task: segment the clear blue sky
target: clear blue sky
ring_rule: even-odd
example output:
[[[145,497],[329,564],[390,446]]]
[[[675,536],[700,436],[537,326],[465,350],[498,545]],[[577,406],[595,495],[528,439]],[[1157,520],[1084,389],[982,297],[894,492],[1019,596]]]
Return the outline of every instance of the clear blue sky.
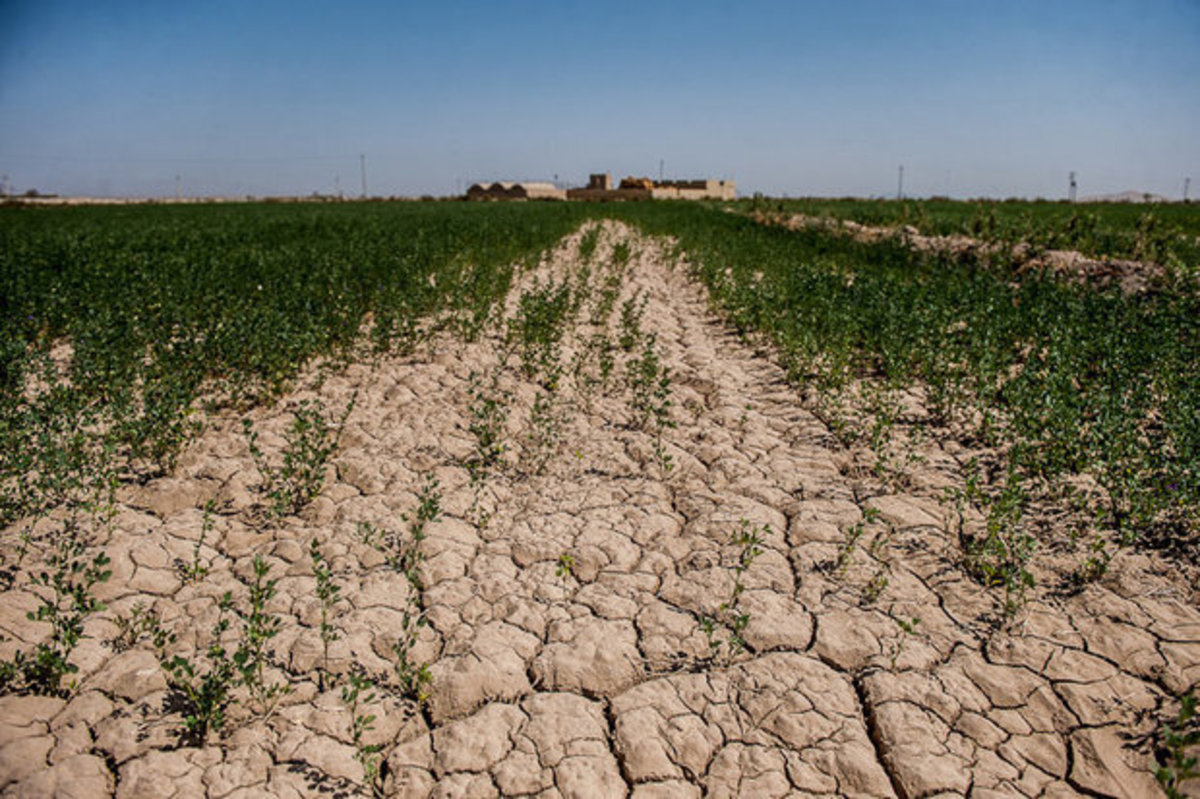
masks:
[[[667,176],[733,177],[743,194],[894,195],[898,165],[904,164],[906,195],[1062,197],[1070,169],[1078,173],[1080,196],[1133,189],[1179,196],[1185,174],[1193,177],[1192,196],[1200,195],[1200,0],[845,0],[637,1],[511,0],[419,2],[0,0],[0,167],[13,189],[101,195],[171,195],[177,174],[184,194],[301,194],[360,190],[359,154],[365,154],[371,194],[449,194],[470,180],[509,178],[583,180],[589,171],[656,175],[662,158]]]

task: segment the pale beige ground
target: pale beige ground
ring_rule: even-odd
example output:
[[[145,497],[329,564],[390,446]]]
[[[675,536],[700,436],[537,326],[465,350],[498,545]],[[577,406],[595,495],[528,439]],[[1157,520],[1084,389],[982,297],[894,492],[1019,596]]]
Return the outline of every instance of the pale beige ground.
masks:
[[[359,664],[381,681],[370,742],[382,744],[388,796],[988,796],[1155,796],[1150,738],[1178,695],[1200,680],[1200,615],[1173,570],[1128,551],[1117,556],[1106,579],[1073,595],[1049,591],[1059,560],[1047,551],[1032,598],[1011,626],[998,620],[999,596],[968,579],[940,497],[971,453],[952,441],[927,440],[905,477],[883,482],[871,476],[863,453],[842,449],[769,358],[730,334],[709,311],[703,292],[657,243],[607,222],[594,264],[608,263],[616,240],[632,241],[636,256],[621,282],[622,297],[649,295],[643,328],[654,333],[673,374],[674,429],[665,432],[674,467],[665,475],[654,457],[653,436],[629,426],[628,394],[615,384],[609,394],[563,381],[565,432],[544,476],[529,474],[521,446],[535,389],[510,363],[500,382],[516,395],[509,423],[509,468],[476,490],[469,484],[468,376],[498,368],[495,335],[467,346],[443,336],[415,355],[353,365],[254,415],[266,451],[276,457],[295,401],[313,397],[338,410],[359,392],[322,495],[298,517],[267,521],[238,417],[218,418],[186,452],[174,476],[121,490],[119,514],[102,542],[115,572],[101,592],[109,608],[91,620],[77,653],[79,687],[71,699],[0,697],[0,788],[4,796],[237,797],[353,795],[362,777],[338,688],[318,691],[318,607],[307,545],[317,538],[342,588],[332,666]],[[243,599],[254,555],[265,555],[280,591],[270,608],[285,620],[272,648],[277,674],[293,687],[269,719],[235,706],[228,733],[203,748],[179,748],[164,678],[149,641],[115,654],[113,619],[144,602],[181,635],[176,650],[206,645],[218,596],[227,589]],[[428,475],[439,479],[444,513],[424,541],[423,598],[429,621],[415,654],[432,663],[433,693],[423,711],[388,688],[392,654],[410,596],[408,584],[355,532],[359,522],[402,533]],[[731,596],[738,550],[729,539],[744,521],[765,528],[763,550],[744,574],[747,652],[713,659],[699,621]],[[45,629],[23,617],[38,601],[21,581],[0,603],[3,656],[37,641]],[[220,514],[201,554],[212,570],[202,582],[184,585],[175,561],[190,562],[206,500],[217,501]],[[832,568],[840,544],[868,507],[879,509],[842,574]],[[578,233],[548,256],[539,276],[567,275],[578,267]],[[564,358],[574,355],[579,337],[599,330],[580,323]],[[881,574],[888,582],[872,603],[866,586]],[[557,574],[562,555],[573,557],[571,573]],[[921,619],[909,636],[896,620]]]

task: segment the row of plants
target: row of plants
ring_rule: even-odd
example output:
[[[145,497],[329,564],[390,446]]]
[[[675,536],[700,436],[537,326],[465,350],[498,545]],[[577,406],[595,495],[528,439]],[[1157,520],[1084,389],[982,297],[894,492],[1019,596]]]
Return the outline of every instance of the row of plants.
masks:
[[[923,394],[928,417],[905,427],[952,428],[959,437],[998,454],[965,500],[988,517],[983,542],[963,541],[984,583],[1003,585],[1012,597],[1029,581],[1024,566],[1032,545],[1024,538],[1022,517],[1033,497],[1055,496],[1112,533],[1119,544],[1195,545],[1200,496],[1200,297],[1184,290],[1132,296],[1029,273],[1019,282],[972,254],[918,253],[896,241],[866,243],[819,229],[790,230],[759,225],[747,217],[686,204],[657,203],[619,207],[609,211],[651,233],[676,237],[730,323],[744,334],[762,335],[774,344],[793,381],[811,388],[817,407],[846,442],[869,440],[881,471],[889,470],[887,439],[900,425],[899,389],[916,386]],[[1097,490],[1080,494],[1067,479],[1077,475],[1089,476]]]
[[[926,200],[797,199],[787,200],[755,198],[735,203],[742,210],[794,214],[892,228],[910,226],[927,235],[963,235],[991,243],[1011,245],[1025,244],[1048,249],[1075,250],[1094,257],[1106,256],[1147,261],[1181,268],[1200,261],[1200,206],[1193,204],[1074,203],[1041,201],[1010,201],[930,199]]]

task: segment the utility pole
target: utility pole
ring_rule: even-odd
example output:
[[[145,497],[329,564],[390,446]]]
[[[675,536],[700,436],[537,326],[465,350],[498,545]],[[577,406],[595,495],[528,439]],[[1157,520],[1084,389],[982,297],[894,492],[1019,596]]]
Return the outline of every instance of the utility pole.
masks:
[[[664,159],[660,158],[659,171],[659,182],[662,183],[664,175]]]
[[[175,190],[176,200],[181,200],[181,180],[180,175],[177,174],[175,177]]]
[[[1076,174],[1073,170],[1069,174],[1069,202],[1074,203],[1076,200],[1077,189]]]
[[[335,175],[335,194],[340,200],[342,196],[340,186],[340,175]]]
[[[0,196],[6,197],[10,194],[9,183],[10,178],[8,174],[3,174],[0,178]],[[1185,189],[1185,200],[1186,198],[1186,187]]]
[[[365,154],[360,154],[361,181],[362,185],[362,197],[364,200],[367,196],[367,180],[365,162]]]
[[[903,199],[903,188],[904,166],[900,164],[899,169],[897,200]]]
[[[1183,202],[1186,203],[1188,202],[1188,198],[1190,185],[1190,177],[1185,177],[1184,183],[1183,194]],[[5,182],[7,185],[7,176],[5,176]]]

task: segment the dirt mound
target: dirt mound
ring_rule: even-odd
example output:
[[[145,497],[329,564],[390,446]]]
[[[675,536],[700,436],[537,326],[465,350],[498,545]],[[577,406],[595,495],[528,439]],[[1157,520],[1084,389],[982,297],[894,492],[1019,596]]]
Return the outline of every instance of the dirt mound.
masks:
[[[976,239],[963,235],[926,235],[909,225],[898,228],[866,225],[850,220],[835,220],[798,214],[779,217],[759,215],[760,221],[782,225],[794,229],[813,227],[837,230],[866,242],[898,239],[918,251],[961,255],[976,254],[985,258],[999,258],[1016,263],[1018,273],[1042,270],[1064,277],[1102,286],[1117,285],[1126,293],[1144,292],[1156,281],[1161,281],[1166,273],[1159,264],[1105,256],[1098,258],[1086,256],[1078,251],[1036,248],[1024,242],[1012,246]]]

